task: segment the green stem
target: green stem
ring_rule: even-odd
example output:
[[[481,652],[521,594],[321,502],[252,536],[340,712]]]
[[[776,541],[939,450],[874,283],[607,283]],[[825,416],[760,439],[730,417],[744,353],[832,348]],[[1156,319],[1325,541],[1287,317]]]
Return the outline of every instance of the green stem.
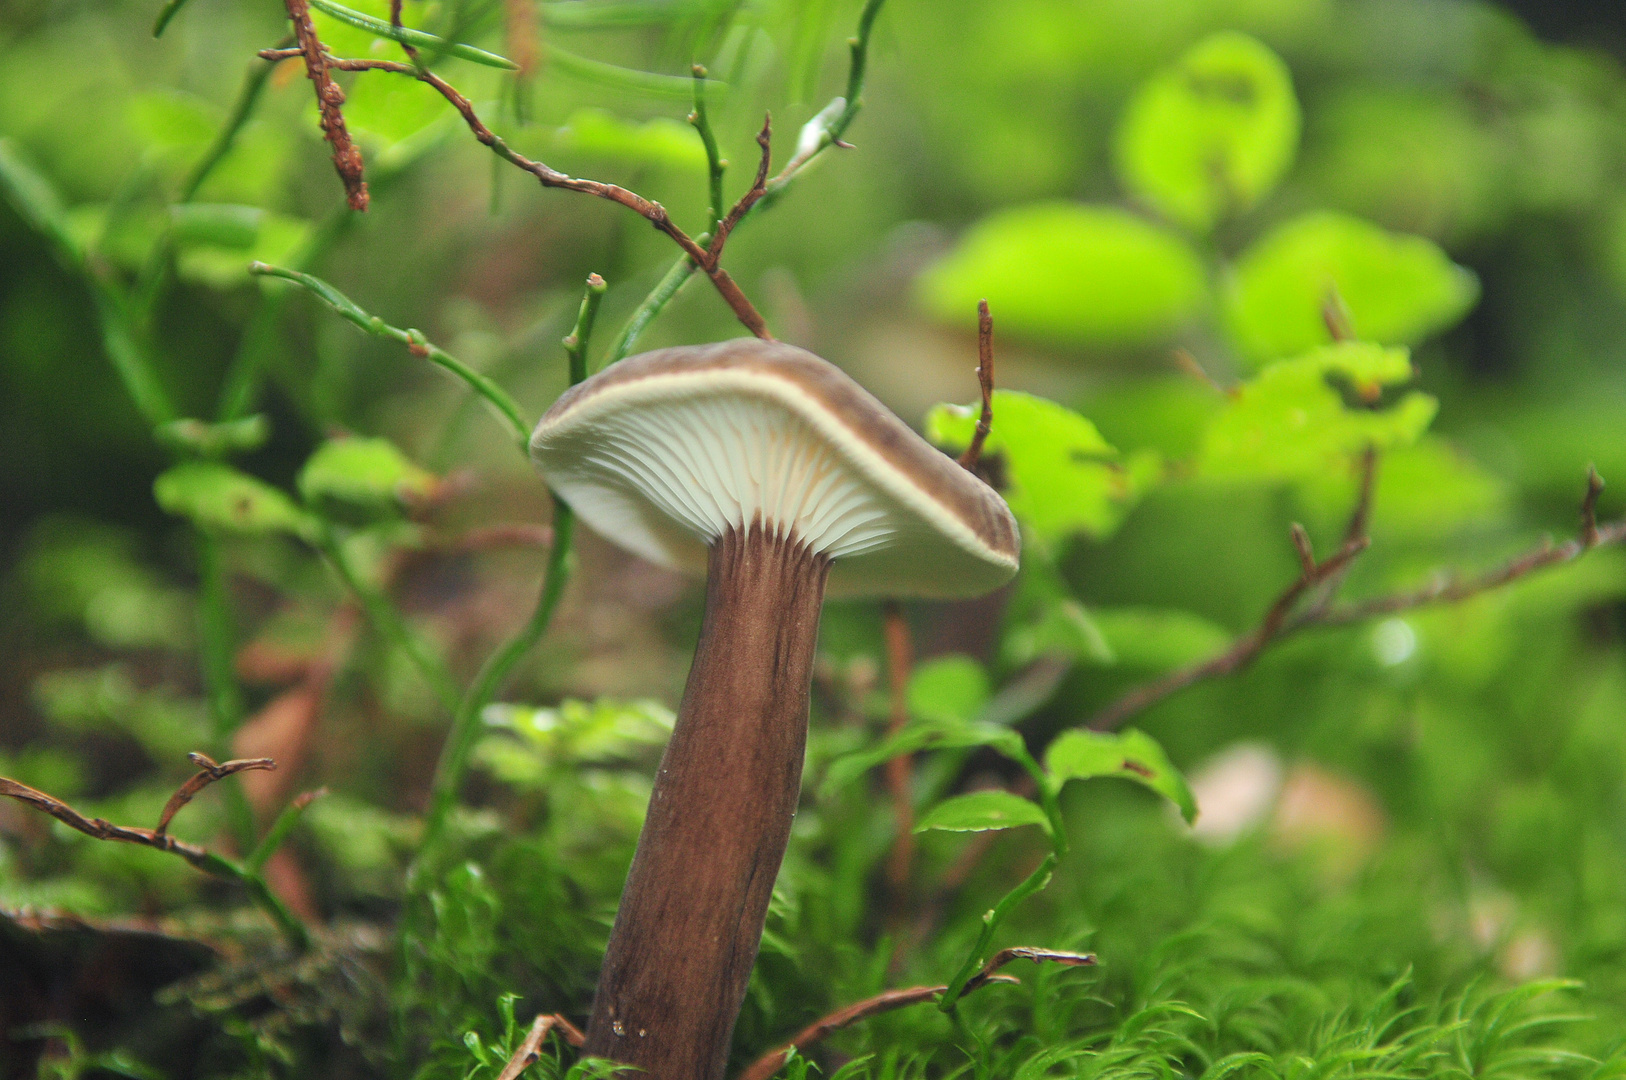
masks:
[[[506,422],[522,449],[528,441],[530,426],[510,395],[491,379],[476,371],[431,343],[418,330],[397,328],[366,312],[338,290],[321,279],[304,272],[254,261],[249,268],[252,274],[283,279],[304,287],[330,306],[339,315],[370,334],[386,337],[406,345],[410,352],[429,360],[452,374],[489,402]]]
[[[303,952],[310,947],[309,929],[270,889],[258,873],[213,853],[206,853],[205,858],[193,864],[216,877],[237,882],[244,886],[254,904],[267,914],[278,927],[288,944],[296,951]]]
[[[844,109],[830,125],[819,146],[804,158],[769,182],[767,194],[748,211],[738,224],[743,224],[778,199],[809,163],[842,137],[860,112],[862,91],[867,72],[868,49],[874,23],[885,0],[867,0],[860,17],[857,35],[850,41],[851,58]],[[602,365],[607,366],[629,355],[637,339],[648,325],[666,306],[697,268],[684,254],[679,257],[629,318]],[[702,127],[705,122],[702,91],[703,70],[697,70],[695,77],[696,126],[707,145],[708,165],[711,171],[711,196],[714,218],[723,204],[721,193],[722,165],[716,154],[715,139],[708,139],[709,125]]]
[[[1000,925],[1015,907],[1047,886],[1054,869],[1067,852],[1068,847],[1056,789],[1040,764],[1024,749],[1016,759],[1036,783],[1042,808],[1051,827],[1050,836],[1052,850],[1032,873],[998,902],[983,918],[984,925],[972,950],[939,999],[939,1010],[951,1014],[967,983],[988,960],[990,944]]]
[[[529,652],[544,635],[561,598],[567,577],[574,517],[567,503],[556,501],[553,522],[553,544],[537,606],[523,627],[488,659],[458,707],[436,771],[420,851],[420,858],[438,841],[455,800],[479,734],[484,708],[489,704],[514,666]]]
[[[707,155],[709,179],[709,204],[707,227],[714,232],[720,224],[725,210],[722,191],[725,164],[721,159],[718,145],[707,115],[705,93],[707,72],[704,66],[695,63],[692,68],[694,108],[688,119],[695,128],[703,143]]]
[[[326,557],[348,589],[358,598],[375,630],[407,654],[444,708],[455,713],[459,707],[460,694],[449,672],[431,646],[413,630],[402,614],[389,599],[362,576],[350,559],[330,524],[324,521],[320,524],[316,539],[318,548]]]
[[[639,336],[689,279],[697,268],[685,253],[677,258],[655,287],[645,298],[628,319],[606,356],[601,366],[609,366],[630,354]]]
[[[245,861],[243,865],[246,872],[258,875],[266,862],[282,844],[301,818],[304,812],[315,799],[325,793],[325,788],[296,798],[286,807]]]
[[[517,71],[518,65],[504,57],[463,43],[451,41],[433,34],[406,27],[393,27],[390,23],[351,9],[331,0],[310,0],[310,6],[346,24],[377,36],[422,49],[437,55],[453,56],[484,65]]]
[[[233,147],[238,136],[251,117],[274,66],[256,58],[248,68],[237,98],[225,123],[204,155],[194,166],[183,183],[177,203],[190,203],[207,178]],[[172,0],[166,10],[166,14],[186,0]],[[162,30],[162,21],[154,35]],[[276,47],[283,47],[287,39]]]

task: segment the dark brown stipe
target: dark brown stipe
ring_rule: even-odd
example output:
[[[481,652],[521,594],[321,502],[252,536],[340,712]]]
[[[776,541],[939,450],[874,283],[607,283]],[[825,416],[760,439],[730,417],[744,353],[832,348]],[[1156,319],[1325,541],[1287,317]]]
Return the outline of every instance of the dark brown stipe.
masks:
[[[639,1067],[653,1080],[720,1080],[799,797],[807,727],[811,672],[828,563],[793,540],[769,534],[755,524],[743,534],[731,529],[710,548],[705,617],[672,738],[660,763],[647,816],[618,910],[589,1022],[584,1052]]]

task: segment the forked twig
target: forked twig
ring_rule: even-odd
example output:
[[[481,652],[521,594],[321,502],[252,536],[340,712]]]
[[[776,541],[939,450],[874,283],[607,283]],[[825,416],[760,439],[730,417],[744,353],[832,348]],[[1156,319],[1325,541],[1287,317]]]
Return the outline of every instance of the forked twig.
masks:
[[[981,411],[971,442],[957,461],[963,468],[974,471],[991,428],[992,416],[991,398],[994,387],[992,336],[992,321],[988,302],[984,299],[978,303],[978,331],[979,363],[977,371],[981,396]]]
[[[1343,626],[1436,604],[1459,602],[1506,585],[1543,569],[1575,561],[1594,548],[1626,541],[1626,518],[1600,525],[1596,519],[1596,504],[1604,483],[1591,468],[1580,510],[1582,522],[1578,535],[1556,547],[1548,537],[1536,547],[1476,576],[1464,577],[1444,572],[1424,588],[1342,604],[1332,604],[1333,592],[1354,556],[1368,544],[1366,529],[1374,485],[1376,455],[1368,451],[1358,500],[1340,552],[1317,567],[1314,574],[1305,573],[1278,597],[1259,628],[1237,640],[1227,651],[1211,659],[1173,671],[1125,694],[1093,716],[1087,726],[1097,730],[1115,729],[1148,707],[1202,680],[1232,673],[1247,665],[1270,643],[1308,628]],[[1315,602],[1294,614],[1297,602],[1313,586],[1329,589]]]
[[[389,72],[414,78],[431,86],[457,110],[476,139],[503,159],[535,177],[542,186],[579,192],[614,202],[637,213],[674,241],[697,267],[704,271],[741,323],[757,337],[772,340],[764,319],[720,264],[721,246],[714,239],[711,249],[703,248],[675,223],[662,205],[618,185],[572,177],[516,152],[481,120],[469,99],[433,71],[412,64],[385,60],[337,58],[323,53],[322,70]],[[302,50],[266,49],[257,54],[264,60],[278,61],[302,54]],[[741,217],[761,197],[754,187],[735,207]],[[307,0],[288,0],[288,4],[305,4]],[[768,138],[767,125],[758,143]]]
[[[765,116],[764,125],[756,137],[761,153],[758,170],[752,186],[736,203],[722,220],[707,249],[708,262],[701,265],[709,271],[716,265],[729,236],[737,224],[766,193],[766,186],[771,160],[771,114]]]
[[[1151,705],[1199,681],[1233,673],[1251,663],[1280,632],[1295,607],[1306,592],[1337,575],[1369,545],[1369,539],[1364,535],[1345,542],[1335,554],[1323,562],[1317,563],[1301,526],[1294,524],[1292,535],[1303,565],[1299,577],[1278,596],[1257,628],[1239,639],[1226,651],[1206,661],[1173,671],[1159,679],[1130,691],[1091,718],[1087,726],[1096,730],[1112,730]]]
[[[945,984],[889,990],[831,1013],[805,1028],[786,1044],[762,1055],[741,1073],[736,1080],[769,1080],[788,1059],[790,1051],[802,1052],[837,1031],[872,1016],[932,1000],[948,989]],[[968,993],[992,983],[1014,984],[1021,981],[1011,976],[997,974],[998,969],[1017,959],[1059,963],[1068,966],[1088,966],[1096,964],[1094,955],[1027,947],[1015,947],[1001,950],[966,984],[962,993]],[[498,1080],[513,1080],[506,1075]]]
[[[516,1080],[524,1070],[540,1059],[541,1046],[550,1032],[557,1029],[567,1042],[574,1047],[580,1048],[585,1042],[585,1034],[561,1014],[539,1014],[535,1018],[520,1046],[511,1057],[496,1080]]]
[[[188,758],[201,770],[188,780],[171,796],[163,810],[154,833],[159,836],[164,835],[175,814],[205,788],[216,781],[246,770],[276,770],[276,761],[268,757],[229,760],[218,764],[204,754],[193,752],[188,754]]]

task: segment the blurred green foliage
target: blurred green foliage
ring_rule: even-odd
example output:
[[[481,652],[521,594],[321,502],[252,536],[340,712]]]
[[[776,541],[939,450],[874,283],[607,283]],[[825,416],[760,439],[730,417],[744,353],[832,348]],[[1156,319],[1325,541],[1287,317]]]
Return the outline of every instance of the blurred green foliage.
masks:
[[[919,653],[892,731],[878,609],[855,603],[826,609],[804,800],[736,1040],[737,1068],[825,1013],[889,987],[950,981],[989,925],[995,942],[1095,951],[1095,969],[1013,965],[1022,982],[967,995],[958,1025],[928,1004],[870,1018],[785,1065],[785,1077],[1549,1077],[1608,1080],[1626,1067],[1626,558],[1614,547],[1467,600],[1286,638],[1244,670],[1158,701],[1118,736],[1079,727],[1127,690],[1225,651],[1302,571],[1286,530],[1299,520],[1324,559],[1346,536],[1366,451],[1378,450],[1368,550],[1334,584],[1353,600],[1423,588],[1573,534],[1587,466],[1626,479],[1626,200],[1626,72],[1606,50],[1541,41],[1506,8],[1481,0],[889,0],[874,27],[863,112],[846,139],[741,226],[723,260],[780,336],[836,360],[952,453],[970,438],[975,301],[991,301],[999,361],[985,464],[1024,527],[1023,575],[993,604],[908,609]],[[0,964],[48,939],[25,919],[65,911],[112,935],[119,917],[162,914],[161,933],[220,947],[210,971],[123,1002],[117,1024],[43,1014],[0,1036],[5,1074],[495,1077],[534,1012],[584,1014],[699,614],[696,591],[588,536],[551,631],[479,722],[473,772],[430,860],[420,855],[427,792],[452,704],[532,604],[538,576],[546,495],[474,395],[420,363],[431,339],[537,416],[567,381],[561,350],[589,270],[610,281],[600,320],[620,328],[671,265],[671,246],[620,207],[536,186],[491,157],[428,85],[382,72],[339,76],[374,198],[365,218],[346,211],[300,63],[254,60],[287,33],[278,5],[191,0],[153,37],[154,3],[23,3],[0,9],[0,648],[0,772],[111,821],[150,826],[197,751],[276,755],[285,769],[210,787],[175,822],[181,839],[227,849],[261,832],[296,793],[325,784],[266,873],[320,932],[310,954],[290,955],[240,893],[159,852],[99,842],[11,805],[0,807]],[[773,111],[776,169],[839,112],[859,0],[439,0],[405,7],[429,63],[519,152],[656,198],[694,235],[710,226],[706,149],[684,119],[699,61],[732,195],[745,188],[763,110]],[[701,275],[651,322],[639,348],[738,334]],[[314,15],[336,55],[400,60],[382,0]],[[887,876],[902,823],[879,766],[912,754],[913,871],[901,891]],[[247,271],[256,259],[319,275],[354,298],[360,333],[294,289]],[[536,1071],[597,1076],[554,1038]],[[1037,866],[1049,888],[1005,909]]]

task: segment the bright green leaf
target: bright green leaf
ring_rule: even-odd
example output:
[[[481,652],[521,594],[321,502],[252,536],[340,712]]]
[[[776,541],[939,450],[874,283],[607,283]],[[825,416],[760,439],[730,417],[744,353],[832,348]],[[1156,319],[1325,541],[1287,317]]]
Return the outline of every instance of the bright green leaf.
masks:
[[[1358,399],[1373,400],[1387,387],[1410,380],[1412,371],[1407,350],[1353,342],[1322,347],[1298,358],[1271,363],[1255,379],[1241,385],[1207,431],[1200,462],[1202,474],[1217,478],[1286,479],[1324,475],[1370,444],[1380,449],[1413,443],[1433,420],[1438,401],[1418,391],[1408,392],[1389,408],[1350,407],[1329,379],[1339,379]]]
[[[192,203],[171,207],[171,229],[178,248],[177,272],[181,279],[222,289],[246,283],[249,279],[248,266],[252,261],[285,262],[305,243],[311,230],[310,222],[279,215],[254,206]]]
[[[316,450],[306,462],[298,477],[298,487],[305,501],[325,514],[351,517],[357,513],[366,516],[397,510],[404,503],[425,498],[432,494],[439,482],[435,476],[412,462],[387,439],[350,437],[329,440]]]
[[[1099,433],[1091,421],[1052,401],[1019,392],[996,390],[993,399],[994,423],[983,453],[1004,455],[1008,486],[1004,494],[1013,512],[1041,542],[1053,545],[1077,531],[1099,539],[1113,533],[1139,498],[1162,474],[1158,456],[1149,452],[1130,456],[1126,461]],[[927,415],[927,437],[940,444],[962,446],[970,441],[977,413],[969,407],[938,405]]]
[[[981,664],[968,656],[952,655],[933,659],[918,665],[911,675],[906,693],[910,715],[918,719],[943,724],[968,724],[978,715],[988,699],[990,691],[988,677]]]
[[[979,299],[987,298],[1001,331],[1067,345],[1130,344],[1165,340],[1196,314],[1206,301],[1208,287],[1201,259],[1183,239],[1121,209],[1051,201],[1001,210],[972,226],[949,256],[929,269],[917,282],[918,298],[931,313],[947,322],[970,325]]]
[[[1371,223],[1340,213],[1312,212],[1286,222],[1255,242],[1238,260],[1224,299],[1229,327],[1241,351],[1256,361],[1290,356],[1332,341],[1323,316],[1324,304],[1334,289],[1346,306],[1356,338],[1388,344],[1413,344],[1455,324],[1478,300],[1478,282],[1472,272],[1453,263],[1439,247],[1425,238],[1390,233]]]
[[[923,814],[915,828],[916,833],[934,830],[965,832],[977,832],[1010,829],[1027,825],[1040,825],[1048,834],[1052,829],[1044,812],[1036,803],[1005,791],[987,789],[945,799]]]
[[[962,724],[915,721],[877,746],[838,758],[830,764],[820,788],[821,794],[828,795],[852,782],[871,769],[897,757],[930,749],[960,749],[987,746],[1008,757],[1016,759],[1026,752],[1021,735],[1011,728],[984,722]]]
[[[1228,215],[1249,209],[1277,184],[1293,160],[1299,135],[1300,115],[1288,68],[1274,52],[1253,38],[1233,31],[1213,35],[1193,47],[1173,66],[1153,76],[1139,90],[1127,108],[1116,135],[1115,160],[1123,187],[1171,219],[1203,233]]]
[[[1177,806],[1188,823],[1195,819],[1197,810],[1194,799],[1183,776],[1168,760],[1161,746],[1149,736],[1134,728],[1116,734],[1077,730],[1066,731],[1052,742],[1045,755],[1046,768],[1057,787],[1070,780],[1103,777],[1119,777],[1137,782],[1166,797]]]
[[[309,519],[287,495],[251,476],[222,463],[195,461],[174,466],[155,479],[154,493],[159,506],[173,515],[189,518],[200,527],[248,534],[287,533],[304,536],[309,530]]]

